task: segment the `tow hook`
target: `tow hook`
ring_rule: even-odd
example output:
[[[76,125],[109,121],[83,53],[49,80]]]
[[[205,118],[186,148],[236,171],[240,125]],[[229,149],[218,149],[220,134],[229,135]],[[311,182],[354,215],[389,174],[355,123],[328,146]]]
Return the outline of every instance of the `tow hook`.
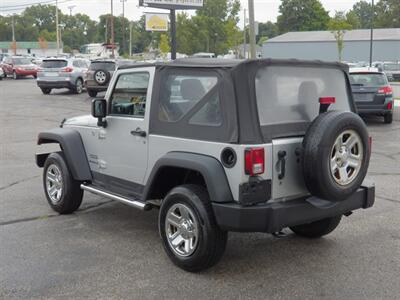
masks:
[[[282,238],[286,238],[288,235],[288,234],[282,231],[277,231],[279,232],[275,232],[271,234],[276,238],[280,238],[278,239]]]

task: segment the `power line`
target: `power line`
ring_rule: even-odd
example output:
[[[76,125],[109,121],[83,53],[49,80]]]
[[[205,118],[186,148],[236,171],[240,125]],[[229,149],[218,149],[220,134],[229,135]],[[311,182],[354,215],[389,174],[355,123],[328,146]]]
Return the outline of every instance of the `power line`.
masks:
[[[22,5],[23,4],[11,6],[1,6],[0,8],[0,12],[4,13],[7,12],[20,11],[32,6],[38,5],[49,4],[55,4],[56,2],[56,0],[47,0],[49,1],[44,1],[26,4]],[[71,1],[73,0],[62,0],[58,3],[63,4],[61,3],[66,3]]]

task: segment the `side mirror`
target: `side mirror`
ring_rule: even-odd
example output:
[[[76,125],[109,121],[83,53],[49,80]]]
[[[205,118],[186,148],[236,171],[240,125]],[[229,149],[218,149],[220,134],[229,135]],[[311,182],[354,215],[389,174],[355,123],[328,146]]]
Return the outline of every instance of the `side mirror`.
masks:
[[[98,119],[98,121],[97,125],[102,127],[106,127],[107,126],[107,122],[103,119],[106,117],[107,113],[107,103],[105,99],[94,99],[92,102],[92,116]]]

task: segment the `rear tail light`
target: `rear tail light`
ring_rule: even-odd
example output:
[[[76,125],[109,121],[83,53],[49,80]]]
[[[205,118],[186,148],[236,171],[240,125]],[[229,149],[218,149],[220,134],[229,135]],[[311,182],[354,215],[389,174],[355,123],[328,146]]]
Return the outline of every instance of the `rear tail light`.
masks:
[[[392,95],[393,91],[391,86],[387,86],[380,88],[378,91],[379,94]]]
[[[64,67],[66,68],[61,69],[61,72],[69,73],[73,72],[73,68],[69,67]]]
[[[263,174],[265,169],[265,155],[264,148],[252,148],[250,149],[246,149],[245,152],[245,173],[250,176]]]
[[[392,110],[393,106],[392,101],[389,101],[387,105],[387,109],[390,110]]]

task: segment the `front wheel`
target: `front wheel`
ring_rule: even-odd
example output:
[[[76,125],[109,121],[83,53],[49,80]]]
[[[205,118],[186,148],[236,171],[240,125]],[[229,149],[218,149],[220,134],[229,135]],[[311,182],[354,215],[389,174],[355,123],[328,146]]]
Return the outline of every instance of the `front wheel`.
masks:
[[[45,162],[43,174],[43,184],[47,200],[51,208],[55,211],[61,214],[69,214],[78,209],[81,204],[83,196],[83,192],[80,187],[80,182],[74,180],[70,172],[64,157],[62,153],[53,153],[48,156]]]
[[[170,258],[174,264],[183,269],[190,272],[198,272],[210,268],[218,262],[224,253],[227,241],[227,232],[221,230],[218,226],[215,219],[208,194],[205,188],[197,185],[183,185],[177,187],[170,191],[163,201],[160,209],[159,220],[159,229],[164,248]]]
[[[42,93],[46,95],[50,94],[51,93],[51,89],[49,88],[41,88]]]
[[[342,215],[338,216],[337,216],[316,221],[311,223],[299,225],[291,227],[290,228],[293,232],[300,236],[306,237],[309,238],[319,238],[330,233],[337,228],[341,220],[342,216]]]

